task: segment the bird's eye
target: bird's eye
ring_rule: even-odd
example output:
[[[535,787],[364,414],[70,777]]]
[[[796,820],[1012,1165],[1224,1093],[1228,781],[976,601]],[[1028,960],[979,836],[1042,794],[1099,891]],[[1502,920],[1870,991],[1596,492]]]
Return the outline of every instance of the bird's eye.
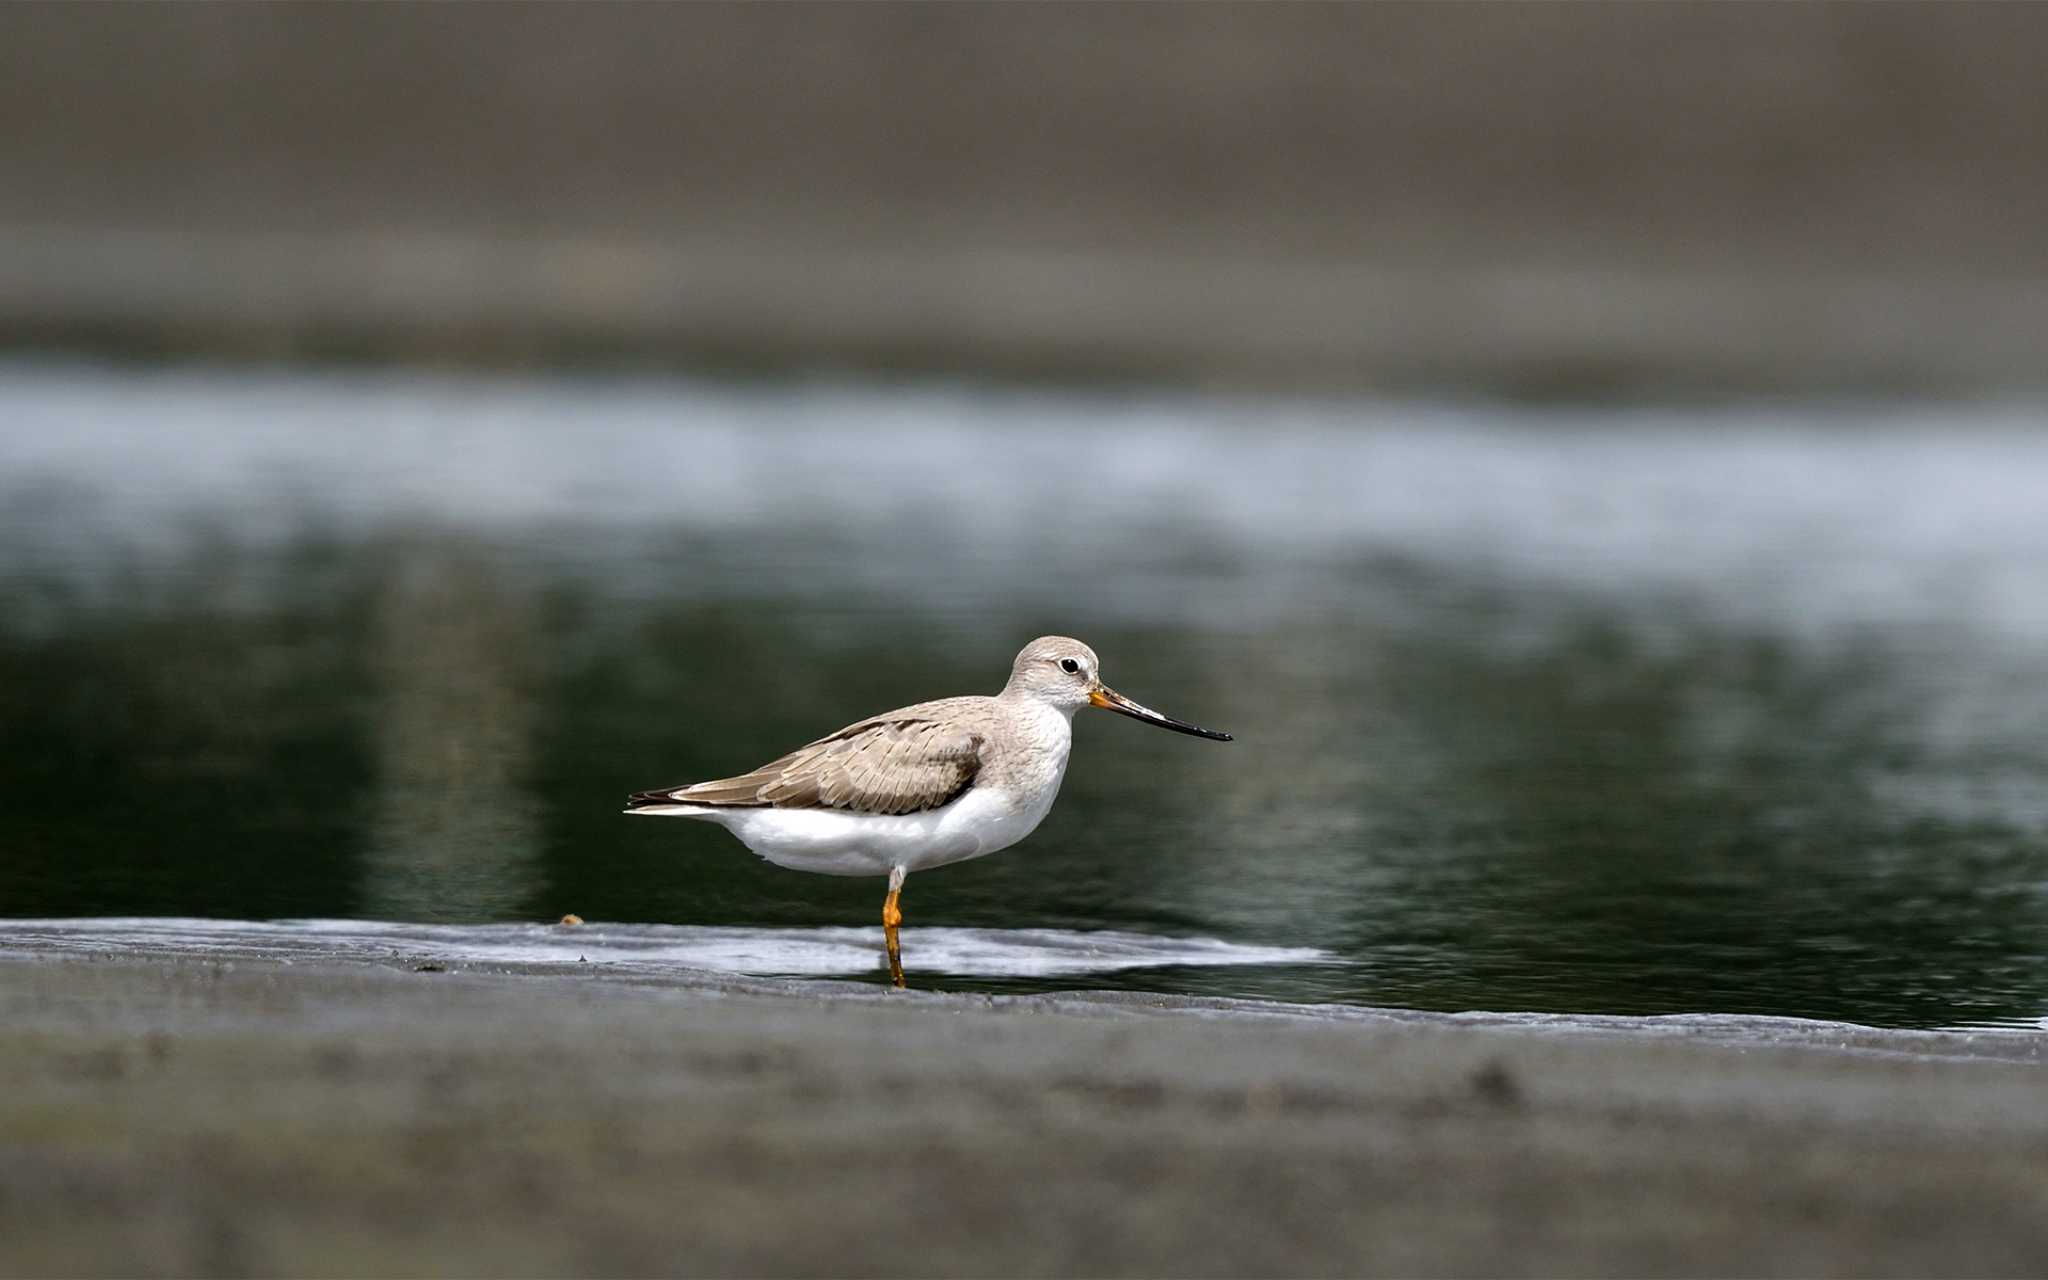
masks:
[[[1076,659],[1070,657],[1061,659],[1059,663],[1060,668],[1065,672],[1069,674],[1076,674],[1079,670],[1079,664]]]

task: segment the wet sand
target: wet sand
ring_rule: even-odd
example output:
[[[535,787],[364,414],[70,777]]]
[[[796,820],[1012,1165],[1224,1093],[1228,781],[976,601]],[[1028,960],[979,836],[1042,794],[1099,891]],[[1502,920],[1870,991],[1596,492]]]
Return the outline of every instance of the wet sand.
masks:
[[[472,968],[51,951],[0,949],[0,1271],[9,1274],[1556,1274],[2036,1274],[2048,1267],[2048,1083],[2038,1038],[1869,1032],[1820,1024],[1606,1020],[1574,1024],[1110,996],[990,997],[884,991],[856,984],[624,976],[557,966]]]

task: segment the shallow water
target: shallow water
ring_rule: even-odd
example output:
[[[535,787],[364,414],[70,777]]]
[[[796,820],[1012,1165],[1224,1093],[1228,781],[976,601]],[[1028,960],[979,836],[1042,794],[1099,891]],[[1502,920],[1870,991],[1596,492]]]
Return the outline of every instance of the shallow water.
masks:
[[[2035,406],[1811,406],[1654,412],[821,385],[744,387],[622,377],[535,380],[8,365],[0,379],[0,914],[537,923],[559,917],[683,927],[677,947],[799,930],[844,966],[879,909],[879,884],[799,875],[759,863],[715,829],[618,815],[625,791],[736,771],[866,713],[924,697],[993,689],[1021,641],[1054,630],[1095,644],[1110,682],[1153,707],[1239,735],[1214,745],[1083,712],[1068,784],[1046,825],[1016,850],[912,879],[904,945],[946,957],[953,989],[1095,986],[1458,1010],[1763,1014],[1902,1026],[2033,1025],[2048,1007],[2048,436]],[[1072,968],[959,958],[961,938],[1029,952],[1029,930],[1314,951],[1288,962]]]
[[[497,965],[593,964],[618,972],[647,974],[714,973],[800,977],[841,977],[862,974],[874,966],[876,931],[851,927],[766,929],[731,926],[553,924],[439,925],[350,920],[309,920],[266,922],[146,917],[0,920],[0,941],[51,951],[133,950],[155,955],[186,957],[230,949],[253,956],[291,960],[395,960]],[[1115,974],[1127,970],[1325,963],[1335,958],[1314,949],[1244,945],[1215,940],[1100,931],[936,928],[919,929],[912,957],[919,977],[1037,978]]]

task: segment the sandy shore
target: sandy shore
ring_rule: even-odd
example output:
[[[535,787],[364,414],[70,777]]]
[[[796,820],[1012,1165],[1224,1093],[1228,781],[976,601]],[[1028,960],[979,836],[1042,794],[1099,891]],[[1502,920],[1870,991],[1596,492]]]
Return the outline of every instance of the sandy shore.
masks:
[[[55,952],[14,944],[0,952],[0,1271],[9,1274],[1050,1274],[2037,1274],[2048,1268],[2048,1082],[2037,1038],[1866,1032],[1813,1025],[1617,1020],[1582,1025],[1136,998],[897,995],[853,984],[624,977],[546,967],[475,969]]]
[[[1542,397],[2040,392],[2048,359],[2048,288],[2035,213],[2048,197],[2038,59],[2048,20],[2040,6],[1518,6],[1510,19],[1485,6],[1081,6],[1054,20],[1004,6],[447,6],[428,17],[395,6],[85,6],[1,5],[0,345],[168,356],[660,367],[742,373],[815,369]]]
[[[1191,251],[1147,253],[997,248],[845,249],[730,235],[681,244],[634,238],[162,233],[138,228],[81,230],[0,222],[0,344],[195,357],[380,360],[492,365],[649,363],[740,374],[821,368],[1022,379],[1145,381],[1259,389],[1364,388],[1564,397],[1691,393],[2038,391],[2048,323],[2048,285],[2031,278],[1898,277],[1853,270],[1743,273],[1667,266],[1563,269],[1472,261],[1421,265],[1300,256],[1273,260]]]

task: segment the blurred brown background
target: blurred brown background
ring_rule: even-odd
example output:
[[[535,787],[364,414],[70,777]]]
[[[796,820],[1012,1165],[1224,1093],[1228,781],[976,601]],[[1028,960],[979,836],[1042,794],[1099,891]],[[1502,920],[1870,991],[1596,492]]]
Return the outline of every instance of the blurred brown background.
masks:
[[[697,368],[844,367],[1522,393],[1994,390],[2039,386],[2048,367],[2048,94],[2042,87],[2048,8],[1998,5],[320,6],[19,4],[0,9],[0,343],[141,353],[538,362],[630,360]]]

